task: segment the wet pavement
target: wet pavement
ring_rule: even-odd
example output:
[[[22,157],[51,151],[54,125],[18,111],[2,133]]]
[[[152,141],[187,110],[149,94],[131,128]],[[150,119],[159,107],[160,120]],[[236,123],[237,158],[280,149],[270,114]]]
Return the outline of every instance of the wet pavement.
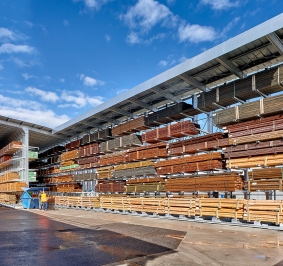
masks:
[[[45,211],[33,210],[15,210],[0,207],[0,265],[59,265],[95,265],[122,266],[185,265],[274,265],[279,266],[283,265],[283,232],[245,227],[210,224],[126,215],[80,210],[65,209]]]
[[[111,263],[164,252],[174,251],[178,246],[185,235],[185,232],[135,225],[130,225],[115,223],[97,226],[92,226],[87,229],[56,221],[44,216],[22,210],[16,210],[0,207],[0,265],[71,265],[103,265]],[[168,235],[176,236],[174,238],[166,236]]]

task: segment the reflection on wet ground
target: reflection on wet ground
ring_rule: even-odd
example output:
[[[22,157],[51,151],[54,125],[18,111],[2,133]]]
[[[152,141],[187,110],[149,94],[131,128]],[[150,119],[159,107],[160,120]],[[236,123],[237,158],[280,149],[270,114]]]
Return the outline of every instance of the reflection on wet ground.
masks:
[[[47,217],[20,210],[5,209],[0,207],[0,233],[1,237],[0,248],[0,256],[1,260],[0,265],[57,265],[102,265],[163,252],[172,251],[177,248],[179,244],[185,235],[185,232],[173,230],[151,228],[137,225],[128,225],[122,224],[120,229],[118,223],[114,223],[109,226],[96,226],[91,229],[86,229],[55,221]],[[130,237],[131,233],[141,236],[138,238]],[[128,231],[128,236],[117,231],[125,232]],[[166,237],[166,235],[171,235],[176,237]]]

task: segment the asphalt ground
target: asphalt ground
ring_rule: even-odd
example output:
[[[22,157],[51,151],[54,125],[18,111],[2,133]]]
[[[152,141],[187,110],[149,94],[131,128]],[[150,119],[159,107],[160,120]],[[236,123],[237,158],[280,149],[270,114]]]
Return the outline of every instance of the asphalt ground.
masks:
[[[76,265],[140,266],[167,265],[181,266],[190,265],[273,265],[279,266],[283,265],[283,232],[271,230],[246,227],[230,226],[154,218],[71,209],[65,209],[44,211],[36,210],[17,210],[0,207],[0,266],[13,265],[41,265],[45,266]]]

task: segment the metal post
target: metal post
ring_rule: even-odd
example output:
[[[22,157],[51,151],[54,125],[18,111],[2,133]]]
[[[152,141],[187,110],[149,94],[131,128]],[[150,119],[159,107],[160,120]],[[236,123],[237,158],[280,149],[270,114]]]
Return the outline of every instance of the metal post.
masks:
[[[245,182],[248,182],[249,180],[248,169],[244,169],[244,178]],[[250,193],[251,192],[247,191],[245,193],[245,197],[248,201],[250,198]]]
[[[23,167],[23,175],[22,177],[24,182],[26,182],[26,183],[29,188],[29,131],[28,127],[22,127],[24,133],[23,138],[22,159]]]
[[[212,117],[213,119],[212,114],[212,112],[209,112],[207,115],[207,130],[210,134],[213,133],[213,121]]]
[[[198,108],[197,107],[197,103],[198,103],[197,99],[197,95],[195,93],[192,98],[192,104],[194,109]],[[198,115],[195,115],[193,119],[194,122],[197,122],[198,120]]]

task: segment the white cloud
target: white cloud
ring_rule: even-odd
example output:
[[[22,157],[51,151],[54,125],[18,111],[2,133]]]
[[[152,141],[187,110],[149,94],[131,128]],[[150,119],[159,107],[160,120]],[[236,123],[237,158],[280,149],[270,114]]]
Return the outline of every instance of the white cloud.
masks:
[[[161,60],[158,64],[158,66],[163,67],[167,67],[168,63],[166,60]]]
[[[215,10],[219,10],[228,9],[230,8],[239,6],[240,2],[241,1],[221,0],[201,0],[201,2],[199,3],[206,5],[211,5],[212,9]]]
[[[12,98],[1,95],[0,96],[0,100],[1,106],[4,106],[13,108],[20,107],[18,108],[23,108],[27,107],[33,110],[39,110],[42,106],[41,104],[35,101],[33,101],[17,99]]]
[[[116,95],[118,95],[127,91],[129,90],[127,89],[121,89],[116,91]]]
[[[79,2],[83,1],[85,6],[87,10],[97,10],[103,5],[110,1],[111,0],[72,0],[75,2]]]
[[[143,42],[142,41],[139,37],[137,33],[135,32],[131,32],[131,33],[127,35],[126,41],[131,44],[135,44]]]
[[[103,85],[104,83],[104,82],[93,78],[88,76],[83,75],[85,74],[80,74],[80,80],[82,80],[84,85],[90,87],[92,87],[98,85]]]
[[[34,52],[34,48],[28,45],[17,45],[9,43],[5,43],[0,46],[0,54],[3,53],[11,54],[12,53],[30,53]]]
[[[66,26],[69,26],[69,22],[67,20],[63,20],[63,24]]]
[[[32,67],[30,65],[17,58],[12,58],[12,61],[17,65],[20,67]]]
[[[241,17],[235,17],[231,22],[227,24],[227,26],[221,31],[223,32],[221,32],[219,37],[221,37],[225,38],[227,33],[239,22],[240,18]]]
[[[2,28],[1,26],[0,31],[0,39],[1,41],[6,40],[4,41],[9,40],[15,40],[16,38],[15,33],[6,28]]]
[[[2,64],[0,64],[0,70],[3,70],[4,68]]]
[[[109,35],[105,35],[106,40],[109,42],[111,40],[111,36]]]
[[[62,83],[66,82],[65,81],[65,79],[61,78],[59,81]]]
[[[64,123],[71,119],[66,115],[59,115],[55,114],[52,110],[33,110],[26,108],[17,107],[15,108],[11,108],[3,106],[0,106],[0,113],[2,116],[11,117],[20,120],[41,125],[52,128],[54,128]]]
[[[61,99],[71,104],[62,104],[58,106],[62,108],[67,107],[82,108],[87,106],[88,105],[92,106],[93,107],[99,105],[103,103],[103,98],[99,96],[91,97],[88,96],[83,93],[84,92],[78,91],[63,91],[61,95]]]
[[[21,74],[24,79],[27,80],[34,77],[35,76],[30,75],[26,73],[23,73]]]
[[[121,17],[126,23],[130,28],[139,28],[146,33],[148,31],[157,24],[161,23],[172,26],[176,22],[176,18],[170,10],[164,5],[156,1],[152,0],[139,0],[136,5],[131,7],[126,14],[121,16]]]
[[[207,41],[212,41],[216,39],[217,38],[217,34],[214,28],[209,26],[201,26],[196,24],[192,25],[190,24],[186,24],[188,25],[181,25],[178,30],[179,38],[180,42],[183,42],[188,41],[193,43],[197,43]]]
[[[57,94],[53,92],[40,90],[34,87],[28,87],[24,90],[27,92],[31,94],[36,96],[40,96],[42,101],[51,102],[55,102],[59,100],[59,98]]]

